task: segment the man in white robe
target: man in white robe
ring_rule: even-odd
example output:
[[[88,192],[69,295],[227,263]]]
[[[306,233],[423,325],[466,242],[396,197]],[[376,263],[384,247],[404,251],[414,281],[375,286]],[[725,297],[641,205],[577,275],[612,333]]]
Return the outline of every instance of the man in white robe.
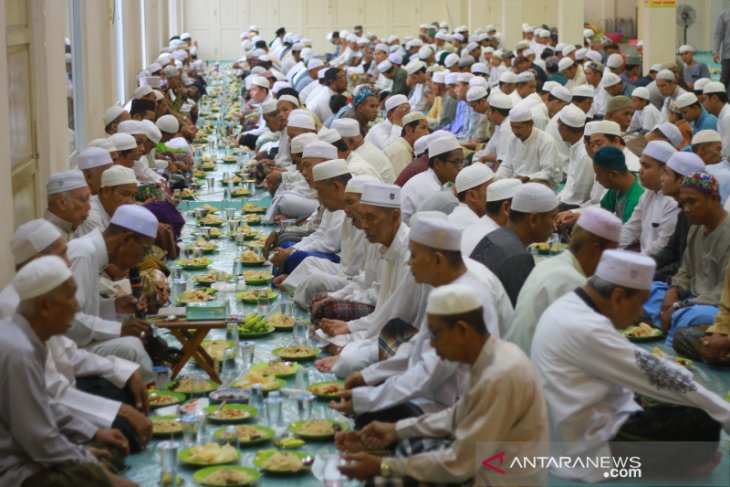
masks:
[[[69,242],[74,238],[76,229],[80,227],[88,216],[90,209],[90,200],[91,194],[83,173],[78,170],[70,170],[52,174],[48,179],[46,187],[48,206],[42,217],[53,224]]]
[[[480,218],[485,216],[486,212],[486,198],[488,186],[494,179],[494,172],[484,164],[476,162],[460,171],[455,178],[455,187],[456,195],[459,201],[459,205],[449,214],[448,219],[460,229],[465,229],[479,222]]]
[[[384,148],[383,152],[390,161],[393,167],[394,173],[397,176],[415,158],[414,149],[414,144],[421,136],[428,135],[429,131],[428,123],[426,117],[422,112],[412,111],[403,117],[402,124],[403,129],[401,136]]]
[[[566,170],[567,176],[564,188],[557,194],[562,210],[580,206],[590,199],[590,195],[595,181],[593,162],[586,152],[584,140],[585,120],[585,113],[579,108],[573,105],[568,105],[558,115],[558,130],[562,145],[568,146],[568,162]]]
[[[407,98],[403,95],[398,94],[387,98],[384,105],[387,119],[371,127],[365,137],[365,141],[372,143],[378,148],[382,150],[402,135],[402,119],[410,110],[410,105]]]
[[[125,204],[135,204],[138,183],[134,171],[123,166],[117,165],[108,169],[102,174],[100,190],[98,194],[91,197],[91,209],[87,218],[84,222],[75,232],[78,237],[85,235],[96,229],[102,232],[108,227],[111,217],[119,206]]]
[[[378,172],[380,180],[389,184],[394,182],[396,177],[393,166],[383,151],[370,142],[366,141],[364,137],[360,134],[359,124],[355,119],[344,118],[333,121],[332,128],[336,130],[350,149],[351,153],[359,155],[372,166]]]

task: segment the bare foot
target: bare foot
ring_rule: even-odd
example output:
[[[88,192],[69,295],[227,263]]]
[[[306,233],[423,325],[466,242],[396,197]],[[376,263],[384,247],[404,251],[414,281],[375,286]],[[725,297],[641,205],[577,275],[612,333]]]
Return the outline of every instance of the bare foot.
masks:
[[[331,372],[332,369],[337,360],[337,356],[332,356],[334,357],[329,357],[321,359],[315,361],[315,367],[321,372]]]

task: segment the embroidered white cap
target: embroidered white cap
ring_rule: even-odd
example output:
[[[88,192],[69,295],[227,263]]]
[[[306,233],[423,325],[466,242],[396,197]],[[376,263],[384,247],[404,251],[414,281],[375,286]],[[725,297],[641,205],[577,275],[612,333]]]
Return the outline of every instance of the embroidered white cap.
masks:
[[[113,164],[113,161],[108,150],[98,147],[87,147],[78,155],[78,170],[87,170],[102,166]]]
[[[302,158],[321,158],[327,160],[337,159],[338,155],[336,147],[329,143],[319,140],[307,145],[304,149]]]
[[[568,89],[563,86],[557,86],[551,89],[550,94],[551,95],[566,103],[570,103],[572,100],[572,93]]]
[[[592,205],[581,212],[576,224],[590,233],[613,242],[619,242],[623,225],[621,220],[614,214],[604,209]]]
[[[118,207],[111,219],[110,223],[147,237],[156,238],[158,227],[158,220],[152,212],[142,206],[134,204],[126,204]]]
[[[544,213],[554,210],[559,204],[558,200],[554,192],[548,187],[542,184],[536,183],[524,183],[521,187],[517,188],[512,199],[511,209],[517,211],[525,213]]]
[[[475,162],[470,165],[460,170],[455,179],[455,188],[457,193],[459,193],[479,186],[494,178],[494,172],[484,164],[479,162]]]
[[[703,90],[703,94],[722,93],[726,93],[726,88],[724,84],[718,81],[711,81],[704,86]]]
[[[399,94],[388,97],[385,102],[385,106],[386,112],[390,112],[393,109],[397,107],[405,104],[409,104],[408,100],[406,96],[401,94]]]
[[[718,142],[722,142],[722,139],[719,133],[716,130],[709,129],[705,130],[702,130],[698,132],[692,137],[691,141],[691,145],[707,143]]]
[[[673,72],[668,69],[662,69],[657,73],[656,78],[658,80],[675,81],[675,76]]]
[[[664,141],[655,140],[648,143],[644,149],[643,154],[656,160],[664,164],[666,164],[671,157],[677,152],[676,148],[668,142]],[[719,141],[719,134],[718,139]]]
[[[404,126],[418,120],[426,120],[426,116],[423,112],[417,111],[412,111],[403,116],[402,121],[402,125]]]
[[[620,250],[605,250],[602,255],[594,275],[613,284],[632,289],[649,290],[652,284],[656,266],[656,262],[651,257],[645,256],[635,252]]]
[[[653,129],[660,132],[677,148],[681,143],[683,139],[681,132],[677,126],[672,123],[667,121],[662,123]]]
[[[609,68],[619,68],[623,63],[623,57],[619,54],[615,53],[610,55],[609,55],[607,59],[606,64]]]
[[[48,221],[44,219],[34,219],[18,227],[13,236],[10,243],[15,265],[19,265],[27,261],[40,252],[45,250],[62,236],[58,229]]]
[[[521,181],[515,178],[507,178],[498,180],[488,186],[487,191],[487,202],[500,201],[513,198],[514,195],[517,189],[523,185]]]
[[[595,95],[595,91],[594,87],[588,84],[578,86],[572,90],[572,96],[574,97],[576,96],[593,98]]]
[[[327,128],[326,127],[322,127],[317,135],[320,140],[332,144],[342,138],[340,134],[336,130]]]
[[[620,77],[614,73],[610,72],[605,73],[601,82],[603,86],[607,88],[617,85],[622,82]]]
[[[346,159],[334,159],[313,165],[312,172],[313,181],[319,181],[331,179],[346,174],[350,174]]]
[[[316,134],[312,133],[305,133],[299,135],[292,139],[291,144],[291,154],[302,154],[304,149],[307,145],[311,143],[319,140]]]
[[[636,97],[641,99],[644,100],[650,100],[649,90],[645,87],[638,87],[636,88],[635,88],[631,95],[632,97]]]
[[[453,223],[445,219],[425,218],[421,217],[411,225],[409,239],[414,242],[435,249],[451,251],[459,251],[461,246],[462,229]]]
[[[621,136],[621,130],[619,124],[613,121],[606,120],[602,120],[591,123],[591,127],[592,129],[591,134],[601,134],[610,135]]]
[[[146,131],[139,121],[131,120],[127,120],[119,123],[118,130],[120,133],[124,133],[132,135],[147,135]]]
[[[150,140],[156,144],[160,142],[162,137],[161,131],[159,129],[152,121],[148,120],[142,120],[140,123],[141,128],[145,131],[145,133]]]
[[[47,182],[46,187],[48,195],[63,193],[80,188],[87,187],[87,183],[83,173],[77,169],[60,172],[50,175]]]
[[[288,116],[287,126],[312,130],[316,130],[314,119],[310,113],[304,110],[298,109],[290,112]]]
[[[393,184],[379,183],[368,183],[364,184],[360,203],[368,205],[389,208],[400,208],[400,196],[401,188],[398,186]]]
[[[363,175],[358,175],[351,178],[348,182],[345,189],[345,193],[353,193],[362,194],[364,185],[368,183],[377,183],[380,181],[373,176],[365,174]]]
[[[701,158],[693,152],[681,151],[677,151],[671,156],[667,162],[667,167],[677,173],[683,176],[686,176],[695,172],[701,172],[705,170],[705,165]]]
[[[452,134],[448,134],[429,141],[428,145],[429,159],[437,156],[457,149],[461,149],[461,146],[456,137]]]
[[[101,188],[130,184],[138,184],[134,171],[130,168],[119,165],[115,165],[103,172],[101,179]]]
[[[442,316],[457,315],[480,309],[482,305],[480,297],[471,287],[461,284],[448,284],[434,288],[429,294],[426,311],[428,314]]]
[[[488,96],[487,90],[481,86],[474,86],[469,89],[466,95],[466,102],[473,102],[479,100]],[[478,79],[483,79],[482,77]]]
[[[133,135],[126,133],[119,132],[108,137],[114,146],[114,150],[117,151],[130,150],[136,148],[138,145],[136,140]]]
[[[490,96],[488,100],[490,106],[496,108],[504,110],[511,110],[513,106],[512,99],[511,97],[498,90],[494,90]]]
[[[510,110],[509,115],[510,121],[515,122],[528,122],[533,121],[533,114],[531,109],[524,106],[516,106]]]
[[[569,68],[575,64],[573,60],[572,59],[568,57],[563,57],[558,63],[558,69],[560,72],[564,71]]]
[[[699,101],[696,95],[692,92],[684,93],[678,97],[675,102],[677,108],[684,108],[694,104]]]
[[[331,127],[339,133],[341,137],[357,137],[360,133],[359,123],[355,119],[345,118],[341,118],[336,120],[332,123]]]
[[[581,128],[585,126],[586,116],[585,112],[576,106],[571,104],[564,107],[558,114],[558,118],[561,122],[570,127],[577,128]]]
[[[45,294],[57,288],[71,278],[72,274],[70,269],[64,260],[57,256],[44,256],[30,262],[18,271],[12,282],[21,302],[26,301]]]

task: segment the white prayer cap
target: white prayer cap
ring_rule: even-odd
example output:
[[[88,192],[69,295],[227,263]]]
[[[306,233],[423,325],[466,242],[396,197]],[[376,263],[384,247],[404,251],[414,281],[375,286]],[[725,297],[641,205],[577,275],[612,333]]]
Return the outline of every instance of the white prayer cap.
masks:
[[[559,112],[558,117],[561,122],[570,127],[577,128],[581,128],[585,126],[586,116],[585,112],[576,106],[571,104],[566,106]]]
[[[460,251],[461,243],[462,229],[453,223],[445,219],[422,217],[412,223],[409,234],[409,239],[414,242],[435,249],[450,251]]]
[[[652,285],[656,264],[653,258],[634,252],[622,250],[605,250],[602,254],[594,276],[600,278],[613,284],[632,289],[649,290]]]
[[[534,80],[536,79],[534,74],[530,71],[525,71],[517,75],[517,83],[523,83]]]
[[[276,112],[277,108],[277,100],[275,99],[270,99],[261,104],[262,114],[266,115],[267,114]]]
[[[401,94],[391,96],[385,100],[385,107],[386,113],[397,107],[404,104],[409,104],[408,100],[406,96]]]
[[[692,92],[686,92],[681,95],[676,99],[675,103],[678,108],[684,108],[696,103],[699,101],[696,95]]]
[[[387,72],[394,66],[386,59],[378,64],[377,67],[378,71],[382,73]]]
[[[156,89],[154,89],[153,92],[154,92],[156,97],[156,101],[160,101],[164,98],[164,94],[160,91]]]
[[[110,223],[122,228],[129,230],[138,234],[152,238],[156,238],[158,227],[158,220],[152,212],[142,206],[133,204],[126,204],[118,207],[111,219]]]
[[[249,31],[252,31],[258,33],[259,31],[259,30],[258,26],[254,25],[252,25],[249,27]]]
[[[268,89],[271,87],[270,81],[263,76],[255,75],[250,75],[247,79],[249,85],[256,85]]]
[[[419,39],[411,39],[405,43],[405,47],[408,51],[409,50],[414,47],[421,47],[423,46],[423,42]]]
[[[614,73],[610,72],[605,73],[601,82],[603,86],[607,88],[617,85],[622,82],[620,77]]]
[[[316,129],[314,120],[312,116],[309,112],[302,110],[293,110],[288,116],[287,126],[290,127],[300,128],[312,130]]]
[[[615,53],[608,56],[606,64],[609,68],[619,68],[623,63],[623,59],[621,55],[616,53]]]
[[[357,137],[360,133],[359,124],[356,120],[348,118],[341,118],[336,120],[332,123],[331,127],[339,133],[341,137]]]
[[[474,76],[472,73],[466,72],[462,72],[464,73],[459,73],[457,76],[457,81],[463,83],[468,84],[470,81]]]
[[[613,242],[619,242],[622,229],[622,221],[612,213],[606,210],[596,206],[591,206],[581,212],[576,224],[585,230],[597,236]]]
[[[567,45],[566,45],[562,48],[561,52],[563,56],[567,56],[571,53],[575,51],[576,51],[576,47],[574,45],[570,44]]]
[[[411,75],[416,73],[422,69],[426,68],[426,65],[423,61],[417,60],[409,63],[405,68],[408,74]]]
[[[394,52],[389,55],[387,59],[389,61],[393,64],[397,65],[401,65],[403,61],[403,59],[401,55],[396,52]]]
[[[433,50],[428,46],[421,46],[418,52],[418,58],[421,60],[425,60],[429,58],[433,53]]]
[[[115,105],[108,108],[105,112],[103,119],[104,125],[105,127],[112,123],[116,119],[125,111],[123,107]]]
[[[80,188],[87,187],[87,183],[83,173],[79,170],[75,169],[60,172],[50,175],[47,182],[46,187],[48,195],[63,193]]]
[[[586,123],[584,130],[584,137],[589,137],[595,132],[595,128],[599,121],[591,121]]]
[[[184,41],[188,39],[191,39],[191,37],[190,33],[183,33],[180,37],[180,39]]]
[[[492,107],[504,110],[511,110],[513,105],[511,97],[498,90],[493,91],[488,100],[491,108]]]
[[[408,113],[402,118],[402,125],[404,126],[415,121],[420,120],[425,120],[426,118],[425,114],[422,113],[424,112],[417,111],[413,111]]]
[[[488,67],[483,63],[480,62],[473,64],[470,69],[472,73],[475,73],[488,74]]]
[[[83,170],[87,170],[106,165],[113,164],[113,161],[108,150],[98,147],[87,147],[78,155],[78,169]]]
[[[10,244],[16,266],[22,264],[30,259],[36,254],[43,251],[59,239],[62,235],[56,227],[45,219],[34,219],[18,227],[13,236]]]
[[[510,121],[515,122],[529,122],[533,121],[533,114],[531,109],[524,106],[518,106],[511,109],[509,115]]]
[[[454,32],[459,33],[467,32],[469,30],[467,26],[465,25],[461,25],[457,27],[456,27],[454,31]]]
[[[337,141],[341,140],[341,136],[336,130],[327,128],[323,126],[317,134],[319,140],[332,144]]]
[[[119,123],[118,130],[120,133],[124,133],[132,135],[147,135],[146,131],[141,125],[138,121],[132,120],[127,120]]]
[[[389,52],[388,46],[386,44],[382,43],[377,43],[374,49],[374,50],[381,51],[387,53]]]
[[[134,137],[127,133],[123,133],[119,132],[110,136],[109,138],[113,145],[114,145],[115,151],[120,151],[133,149],[137,147],[138,145]]]
[[[179,128],[179,122],[175,116],[171,115],[162,115],[156,122],[157,127],[163,132],[170,134],[178,133]]]
[[[548,38],[551,36],[551,32],[549,30],[545,29],[541,29],[539,33],[538,32],[538,36],[544,38]]]
[[[445,83],[445,79],[446,73],[442,71],[434,71],[432,75],[432,80],[434,83],[443,84]]]
[[[536,183],[524,183],[521,188],[517,188],[512,199],[511,209],[517,211],[525,213],[544,213],[554,210],[559,204],[558,200],[554,192],[548,187],[542,184]]]
[[[507,178],[505,179],[498,180],[488,186],[487,193],[487,202],[498,201],[509,199],[512,199],[517,189],[524,184],[518,179],[514,178]]]
[[[338,157],[338,153],[336,147],[329,143],[319,140],[321,141],[316,141],[309,144],[304,148],[303,154],[303,158],[321,158],[328,160],[336,159]]]
[[[417,158],[418,157],[425,152],[428,148],[429,135],[425,135],[416,140],[414,144],[414,152]]]
[[[636,88],[635,88],[631,95],[632,97],[636,97],[641,99],[644,100],[650,100],[649,90],[645,87],[638,87]]]
[[[474,50],[480,47],[478,43],[476,42],[469,42],[466,47],[466,52],[468,53],[470,53]]]
[[[517,76],[514,72],[510,71],[505,71],[500,74],[499,78],[499,82],[502,83],[509,83],[513,84],[518,82]]]
[[[458,73],[452,72],[450,72],[445,74],[445,84],[448,85],[455,85],[458,79]]]
[[[655,64],[650,67],[650,72],[658,72],[662,70],[662,65],[659,63]]]
[[[695,50],[691,45],[685,44],[686,45],[681,45],[678,50],[679,54],[682,54],[688,52],[695,52]]]
[[[281,89],[286,88],[293,88],[293,86],[288,81],[284,81],[279,80],[275,81],[272,88],[272,93],[277,94]]]
[[[459,193],[478,186],[494,178],[494,172],[483,163],[475,162],[459,171],[455,179],[455,184],[456,192]]]
[[[152,93],[152,89],[153,88],[148,85],[144,85],[135,89],[133,94],[133,98],[137,99],[141,99],[143,97]]]
[[[98,138],[100,139],[95,139],[88,143],[87,147],[95,147],[99,148],[104,149],[110,152],[115,150],[114,146],[108,138]]]
[[[12,282],[15,289],[21,301],[26,301],[50,292],[57,288],[71,278],[72,274],[70,269],[64,260],[57,256],[43,256],[29,263],[19,270]]]
[[[363,188],[360,204],[367,204],[373,206],[388,208],[400,208],[400,195],[401,189],[398,185],[383,183],[366,183]]]
[[[720,82],[716,81],[711,81],[704,86],[703,91],[704,94],[721,93],[726,93],[726,88],[724,84]]]
[[[449,134],[430,140],[428,146],[429,158],[433,158],[440,155],[457,149],[461,149],[461,145],[453,134]]]
[[[452,54],[447,55],[445,59],[444,60],[444,64],[448,69],[457,63],[458,63],[459,59],[459,55],[455,53],[450,53]]]
[[[595,122],[591,125],[592,129],[592,134],[601,134],[610,135],[621,136],[621,130],[619,124],[613,121],[606,120],[603,120]]]
[[[672,123],[667,121],[660,124],[654,129],[660,132],[677,148],[681,143],[683,139],[682,135],[678,127]]]
[[[581,61],[584,59],[588,49],[584,48],[580,48],[575,51],[575,58],[577,61]]]
[[[481,99],[487,97],[488,94],[486,89],[481,86],[474,86],[476,87],[471,87],[468,91],[466,95],[466,102],[473,102]]]
[[[129,184],[139,184],[132,169],[120,165],[116,165],[102,172],[101,187],[111,187]]]
[[[501,50],[496,50],[492,52],[492,57],[496,57],[500,59],[502,59],[503,53]]]
[[[649,142],[644,149],[643,154],[656,160],[664,164],[666,164],[673,154],[677,152],[676,148],[669,143],[665,141],[654,140]],[[705,132],[715,132],[713,131],[702,131]],[[718,133],[718,141],[720,140]]]
[[[711,82],[711,79],[707,78],[700,78],[694,82],[693,89],[694,93],[698,91],[703,92],[705,86],[710,82]]]
[[[165,53],[161,53],[158,57],[156,61],[157,62],[162,66],[164,66],[168,64],[172,58],[171,54],[166,52]]]
[[[675,77],[673,73],[673,72],[668,69],[663,69],[658,72],[658,73],[656,77],[657,80],[660,80],[675,81]]]
[[[593,50],[587,50],[584,57],[587,57],[594,62],[599,64],[602,63],[602,57],[600,52]]]
[[[307,70],[311,70],[324,66],[324,62],[320,59],[315,58],[311,58],[307,64]]]
[[[353,193],[362,194],[364,185],[368,183],[377,183],[380,181],[373,176],[365,174],[352,177],[347,183],[345,190],[346,193]]]
[[[485,29],[487,33],[492,32],[496,32],[496,30],[497,30],[495,26],[491,24],[488,24]]]
[[[457,315],[480,309],[482,305],[480,297],[471,287],[461,284],[447,284],[433,289],[429,294],[427,304],[426,313],[433,315],[444,316]]]
[[[551,95],[566,103],[570,103],[572,99],[572,95],[570,90],[560,85],[553,88],[550,92]]]
[[[319,181],[331,179],[346,174],[350,174],[346,159],[334,159],[320,163],[313,166],[312,171],[313,181]]]
[[[292,95],[286,94],[278,97],[278,101],[286,101],[290,103],[296,107],[300,107],[301,103],[299,99]]]
[[[701,158],[694,153],[685,151],[676,151],[667,162],[667,167],[677,173],[683,176],[686,176],[695,172],[701,172],[705,170],[705,165]]]
[[[593,30],[588,28],[585,28],[583,31],[583,36],[586,38],[592,38],[595,34]]]
[[[482,87],[486,90],[490,89],[489,88],[489,85],[487,80],[483,77],[479,76],[474,76],[469,82],[469,86],[472,87]]]
[[[533,27],[526,23],[523,23],[522,26],[522,32],[525,33],[532,33],[533,31]]]
[[[567,57],[563,57],[558,63],[558,68],[560,72],[564,71],[570,67],[574,65],[574,61],[571,58]]]
[[[305,46],[300,42],[298,42],[293,44],[291,50],[294,51],[301,51],[303,50]]]
[[[155,74],[159,72],[162,68],[160,64],[156,62],[154,62],[147,67],[147,71],[151,74]]]
[[[162,135],[158,127],[152,121],[148,120],[144,120],[139,122],[141,127],[144,129],[147,136],[150,140],[156,144],[160,142]]]
[[[576,87],[573,89],[572,94],[573,97],[577,96],[593,98],[595,96],[595,92],[594,87],[588,84],[584,84]]]
[[[291,142],[291,154],[302,154],[305,146],[315,141],[319,140],[315,134],[311,133],[306,133],[296,136]]]
[[[715,130],[708,129],[710,130],[702,130],[698,132],[692,137],[691,141],[691,145],[707,143],[716,142],[722,142],[722,139],[719,133]]]

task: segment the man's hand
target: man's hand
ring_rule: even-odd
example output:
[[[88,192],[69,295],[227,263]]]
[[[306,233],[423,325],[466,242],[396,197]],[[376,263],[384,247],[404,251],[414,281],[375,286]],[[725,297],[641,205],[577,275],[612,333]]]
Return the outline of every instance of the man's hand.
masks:
[[[112,487],[139,487],[139,484],[133,482],[129,480],[119,476],[111,471],[111,469],[104,463],[99,464],[107,477]]]
[[[319,372],[330,372],[332,369],[337,359],[336,355],[331,357],[328,357],[323,359],[319,359],[315,361],[315,366]]]
[[[285,262],[288,257],[293,254],[296,249],[292,247],[285,249],[281,248],[277,248],[275,253],[270,259],[270,260],[274,267],[279,269],[283,268]]]
[[[677,287],[672,287],[668,289],[663,302],[660,308],[662,312],[666,311],[667,309],[671,309],[674,303],[680,300],[679,291]]]
[[[281,286],[288,276],[288,274],[282,274],[278,276],[272,281],[273,285],[278,288],[281,288]]]
[[[354,478],[359,480],[363,480],[371,478],[380,474],[380,468],[381,460],[379,457],[366,453],[361,452],[359,453],[346,453],[342,456],[348,461],[348,464],[339,467],[340,472],[350,478]]]
[[[150,329],[150,325],[146,321],[136,318],[131,318],[122,323],[121,336],[134,336],[142,338],[148,334]]]
[[[98,460],[111,460],[112,456],[111,452],[105,449],[101,448],[93,447],[89,447],[88,450],[90,454],[94,456]]]
[[[330,401],[329,406],[330,408],[338,411],[347,416],[354,415],[354,406],[352,400],[352,390],[344,390],[337,393],[340,398],[340,402]]]
[[[555,226],[560,227],[573,226],[577,221],[580,215],[580,213],[568,210],[559,213],[556,217],[555,222]]]
[[[344,382],[345,389],[353,389],[359,387],[365,386],[366,383],[360,371],[355,371],[348,376]]]
[[[403,117],[410,111],[410,105],[406,104],[402,104],[393,110],[393,118],[392,122],[394,126],[395,125],[401,126]]]
[[[361,439],[364,445],[371,450],[382,450],[387,448],[398,441],[395,425],[395,423],[390,423],[375,421],[373,421],[362,429],[360,433]]]
[[[676,310],[670,306],[669,308],[661,312],[660,318],[662,327],[662,331],[666,334],[668,333],[671,326],[673,314]]]
[[[138,370],[132,374],[127,382],[126,386],[128,389],[134,400],[136,409],[146,414],[150,413],[149,401],[146,387],[142,378]]]
[[[94,440],[101,444],[120,450],[127,456],[129,453],[129,448],[128,441],[120,431],[115,429],[99,428],[94,436]]]
[[[715,63],[719,63],[720,61],[720,56],[718,52],[714,52],[713,55],[713,60]]]
[[[526,183],[530,181],[530,178],[527,176],[514,176],[514,178],[519,180],[523,183]]]
[[[320,322],[320,327],[328,336],[332,336],[341,335],[349,333],[347,322],[339,320],[335,320],[326,318],[323,318]]]
[[[278,232],[274,231],[269,234],[266,240],[263,247],[263,255],[265,259],[269,257],[270,250],[274,249],[279,236]],[[276,217],[274,219],[276,222]]]
[[[321,306],[325,304],[329,301],[334,301],[334,298],[328,296],[312,303],[311,305],[311,309],[312,315],[315,315],[318,310]]]
[[[117,313],[122,314],[132,314],[137,310],[138,306],[138,301],[131,293],[126,295],[122,296],[115,299],[115,308]]]
[[[337,449],[343,452],[353,453],[366,451],[367,450],[359,438],[359,432],[351,431],[341,432],[336,434],[335,439],[335,445]]]
[[[142,447],[149,443],[152,437],[152,433],[153,425],[151,420],[134,408],[126,404],[122,404],[119,410],[119,416],[127,420],[137,436]]]

